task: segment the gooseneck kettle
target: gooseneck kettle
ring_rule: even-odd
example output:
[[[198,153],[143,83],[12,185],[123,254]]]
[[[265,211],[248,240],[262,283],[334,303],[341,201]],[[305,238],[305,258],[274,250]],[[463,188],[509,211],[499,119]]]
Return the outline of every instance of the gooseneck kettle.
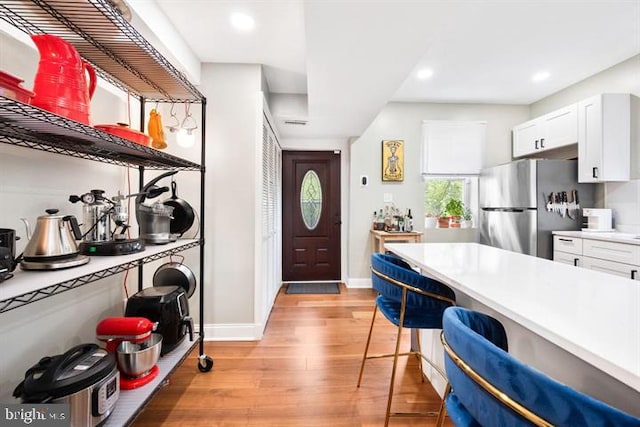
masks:
[[[35,228],[32,234],[30,228],[28,221],[24,218],[21,219],[25,223],[27,230],[28,243],[23,253],[23,260],[29,262],[47,262],[67,259],[77,256],[79,251],[76,241],[83,238],[75,216],[67,215],[69,216],[59,215],[57,209],[46,209],[46,215],[38,216]]]

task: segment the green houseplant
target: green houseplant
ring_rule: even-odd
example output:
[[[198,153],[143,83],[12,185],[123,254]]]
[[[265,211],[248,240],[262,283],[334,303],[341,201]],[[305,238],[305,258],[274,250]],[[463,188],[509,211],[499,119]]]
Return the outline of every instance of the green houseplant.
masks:
[[[460,226],[460,219],[464,212],[464,204],[460,199],[450,198],[446,204],[444,209],[446,215],[450,217],[450,227],[459,228]]]
[[[462,215],[461,228],[471,228],[472,226],[472,214],[471,210],[467,207],[465,207]]]

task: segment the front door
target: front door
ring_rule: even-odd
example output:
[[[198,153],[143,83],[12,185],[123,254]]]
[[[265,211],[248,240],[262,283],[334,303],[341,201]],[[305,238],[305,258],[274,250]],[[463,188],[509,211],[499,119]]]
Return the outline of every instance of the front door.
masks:
[[[283,281],[322,281],[341,280],[341,255],[340,251],[341,237],[340,174],[340,152],[282,151],[283,171],[283,212],[282,217],[283,243]]]

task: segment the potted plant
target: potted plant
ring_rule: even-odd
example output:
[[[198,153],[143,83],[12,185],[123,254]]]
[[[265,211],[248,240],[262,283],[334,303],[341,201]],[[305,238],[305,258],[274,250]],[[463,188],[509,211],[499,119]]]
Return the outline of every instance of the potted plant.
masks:
[[[425,218],[425,228],[436,228],[438,221],[438,214],[435,212],[430,210],[426,213]]]
[[[450,217],[450,227],[456,228],[460,228],[460,220],[464,212],[464,205],[461,200],[452,198],[447,202],[445,206],[445,210],[446,214]]]
[[[464,210],[462,217],[463,220],[461,222],[461,228],[472,228],[472,215],[471,210],[467,207],[465,207]]]

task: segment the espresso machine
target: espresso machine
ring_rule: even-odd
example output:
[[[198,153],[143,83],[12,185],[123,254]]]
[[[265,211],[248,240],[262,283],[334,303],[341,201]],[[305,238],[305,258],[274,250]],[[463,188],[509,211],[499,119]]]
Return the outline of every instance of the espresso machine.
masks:
[[[104,190],[95,189],[79,196],[71,195],[68,200],[72,203],[83,202],[82,242],[79,246],[80,253],[86,255],[124,255],[144,251],[144,243],[139,239],[127,239],[126,232],[129,227],[127,223],[129,218],[126,208],[122,202],[126,199],[135,195],[124,196],[120,194],[110,199],[104,196]]]

